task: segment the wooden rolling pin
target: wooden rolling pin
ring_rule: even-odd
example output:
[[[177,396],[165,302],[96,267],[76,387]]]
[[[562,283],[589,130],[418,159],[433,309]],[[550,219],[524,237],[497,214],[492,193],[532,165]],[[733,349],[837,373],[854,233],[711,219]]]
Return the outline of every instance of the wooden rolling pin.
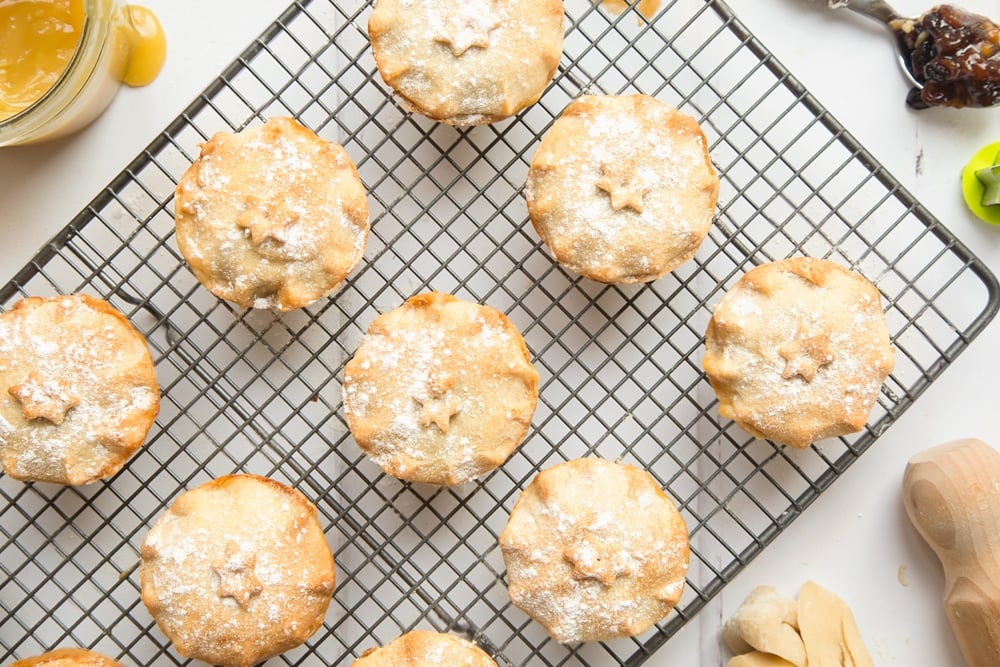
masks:
[[[1000,667],[1000,453],[979,440],[965,439],[934,447],[913,457],[906,467],[903,483],[904,504],[910,520],[937,555],[943,566],[945,578],[944,606],[968,667]]]

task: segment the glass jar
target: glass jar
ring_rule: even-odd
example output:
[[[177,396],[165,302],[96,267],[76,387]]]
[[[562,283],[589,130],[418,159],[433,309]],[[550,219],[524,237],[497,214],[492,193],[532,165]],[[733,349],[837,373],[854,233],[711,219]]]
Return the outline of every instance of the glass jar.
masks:
[[[116,0],[84,0],[84,18],[77,46],[65,69],[51,88],[28,107],[0,122],[0,147],[38,142],[65,136],[81,129],[97,118],[108,106],[120,87],[123,75],[128,62],[129,48],[123,13]]]

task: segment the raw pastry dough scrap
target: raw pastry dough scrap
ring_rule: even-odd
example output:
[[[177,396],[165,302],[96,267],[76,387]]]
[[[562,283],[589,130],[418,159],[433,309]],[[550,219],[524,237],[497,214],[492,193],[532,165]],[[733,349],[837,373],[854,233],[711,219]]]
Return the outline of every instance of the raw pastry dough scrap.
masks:
[[[781,596],[776,589],[770,586],[759,586],[753,590],[736,613],[724,624],[723,639],[731,651],[736,654],[756,651],[779,656],[797,667],[806,667],[806,654],[797,626],[797,606],[795,601]]]
[[[799,623],[809,667],[873,667],[873,662],[864,644],[852,612],[843,601],[814,582],[805,582],[800,591],[798,601]]]
[[[801,588],[797,602],[780,596],[772,586],[761,586],[754,589],[731,619],[724,625],[723,640],[735,655],[727,667],[873,667],[873,662],[866,648],[852,613],[843,601],[814,582],[808,581]]]
[[[728,662],[728,667],[797,667],[796,665],[778,656],[757,651],[747,653],[735,656]]]

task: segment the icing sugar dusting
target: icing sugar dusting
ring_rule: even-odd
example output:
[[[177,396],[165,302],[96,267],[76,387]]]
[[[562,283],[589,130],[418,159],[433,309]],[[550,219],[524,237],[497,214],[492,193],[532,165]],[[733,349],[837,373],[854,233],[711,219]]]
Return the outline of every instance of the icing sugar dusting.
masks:
[[[359,443],[376,463],[397,476],[416,474],[447,477],[449,484],[465,482],[496,466],[523,437],[533,410],[537,375],[525,355],[523,343],[515,329],[489,314],[488,307],[454,301],[439,302],[424,309],[407,305],[381,316],[368,332],[345,370],[343,397],[345,412]]]
[[[157,411],[159,396],[151,357],[142,336],[116,315],[99,310],[87,296],[75,295],[44,299],[27,299],[0,317],[0,454],[9,474],[20,477],[76,484],[113,474],[144,439]]]
[[[691,124],[678,131],[680,113],[663,103],[644,96],[586,96],[574,102],[544,139],[534,158],[526,186],[526,195],[534,223],[561,263],[584,275],[609,282],[653,280],[692,256],[711,225],[717,180],[706,160],[705,139]]]
[[[253,664],[300,644],[320,625],[334,587],[333,560],[312,506],[294,490],[262,478],[238,475],[211,481],[184,494],[155,523],[142,543],[140,573],[142,597],[164,633],[190,656],[214,664]]]
[[[341,145],[323,140],[290,118],[275,118],[262,125],[249,128],[236,135],[218,134],[202,148],[202,154],[179,184],[177,201],[178,245],[201,282],[218,295],[244,306],[273,308],[281,311],[304,306],[333,290],[361,259],[369,233],[366,195],[354,167]]]
[[[681,596],[688,563],[687,529],[674,504],[665,496],[648,473],[632,467],[594,459],[577,459],[543,471],[522,494],[500,538],[512,602],[544,625],[558,642],[567,642],[610,639],[639,634],[666,615]]]
[[[511,115],[537,99],[551,79],[558,63],[563,37],[561,4],[548,0],[382,0],[375,6],[369,26],[369,32],[380,73],[398,94],[403,107],[454,125],[472,125],[491,122]]]
[[[875,287],[831,263],[835,268],[820,286],[802,279],[789,270],[778,286],[760,290],[746,277],[725,295],[713,312],[714,321],[706,355],[717,384],[726,398],[720,410],[761,435],[796,446],[805,446],[815,440],[861,429],[893,364],[887,327]],[[788,359],[789,351],[797,348],[791,343],[813,335],[829,339],[811,377],[810,373],[789,375],[788,369],[801,367],[802,358]],[[800,423],[807,432],[804,436],[797,431]]]
[[[453,7],[444,7],[440,4],[433,4],[427,18],[429,31],[434,41],[448,45],[455,57],[460,57],[471,48],[487,49],[491,44],[491,33],[502,25],[507,16],[503,6],[493,0],[466,0]]]

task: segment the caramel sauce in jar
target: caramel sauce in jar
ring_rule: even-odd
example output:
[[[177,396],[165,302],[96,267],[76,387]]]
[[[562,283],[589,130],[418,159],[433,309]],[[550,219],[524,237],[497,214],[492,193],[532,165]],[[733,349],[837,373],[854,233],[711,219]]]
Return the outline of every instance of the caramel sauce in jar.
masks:
[[[59,138],[80,130],[98,117],[110,103],[123,83],[130,85],[145,85],[154,79],[164,62],[165,40],[159,23],[149,10],[135,6],[121,5],[115,0],[3,0],[0,4],[0,146],[24,144]]]
[[[12,116],[33,104],[52,87],[65,70],[77,47],[84,22],[84,0],[8,0],[0,4],[0,120]]]

